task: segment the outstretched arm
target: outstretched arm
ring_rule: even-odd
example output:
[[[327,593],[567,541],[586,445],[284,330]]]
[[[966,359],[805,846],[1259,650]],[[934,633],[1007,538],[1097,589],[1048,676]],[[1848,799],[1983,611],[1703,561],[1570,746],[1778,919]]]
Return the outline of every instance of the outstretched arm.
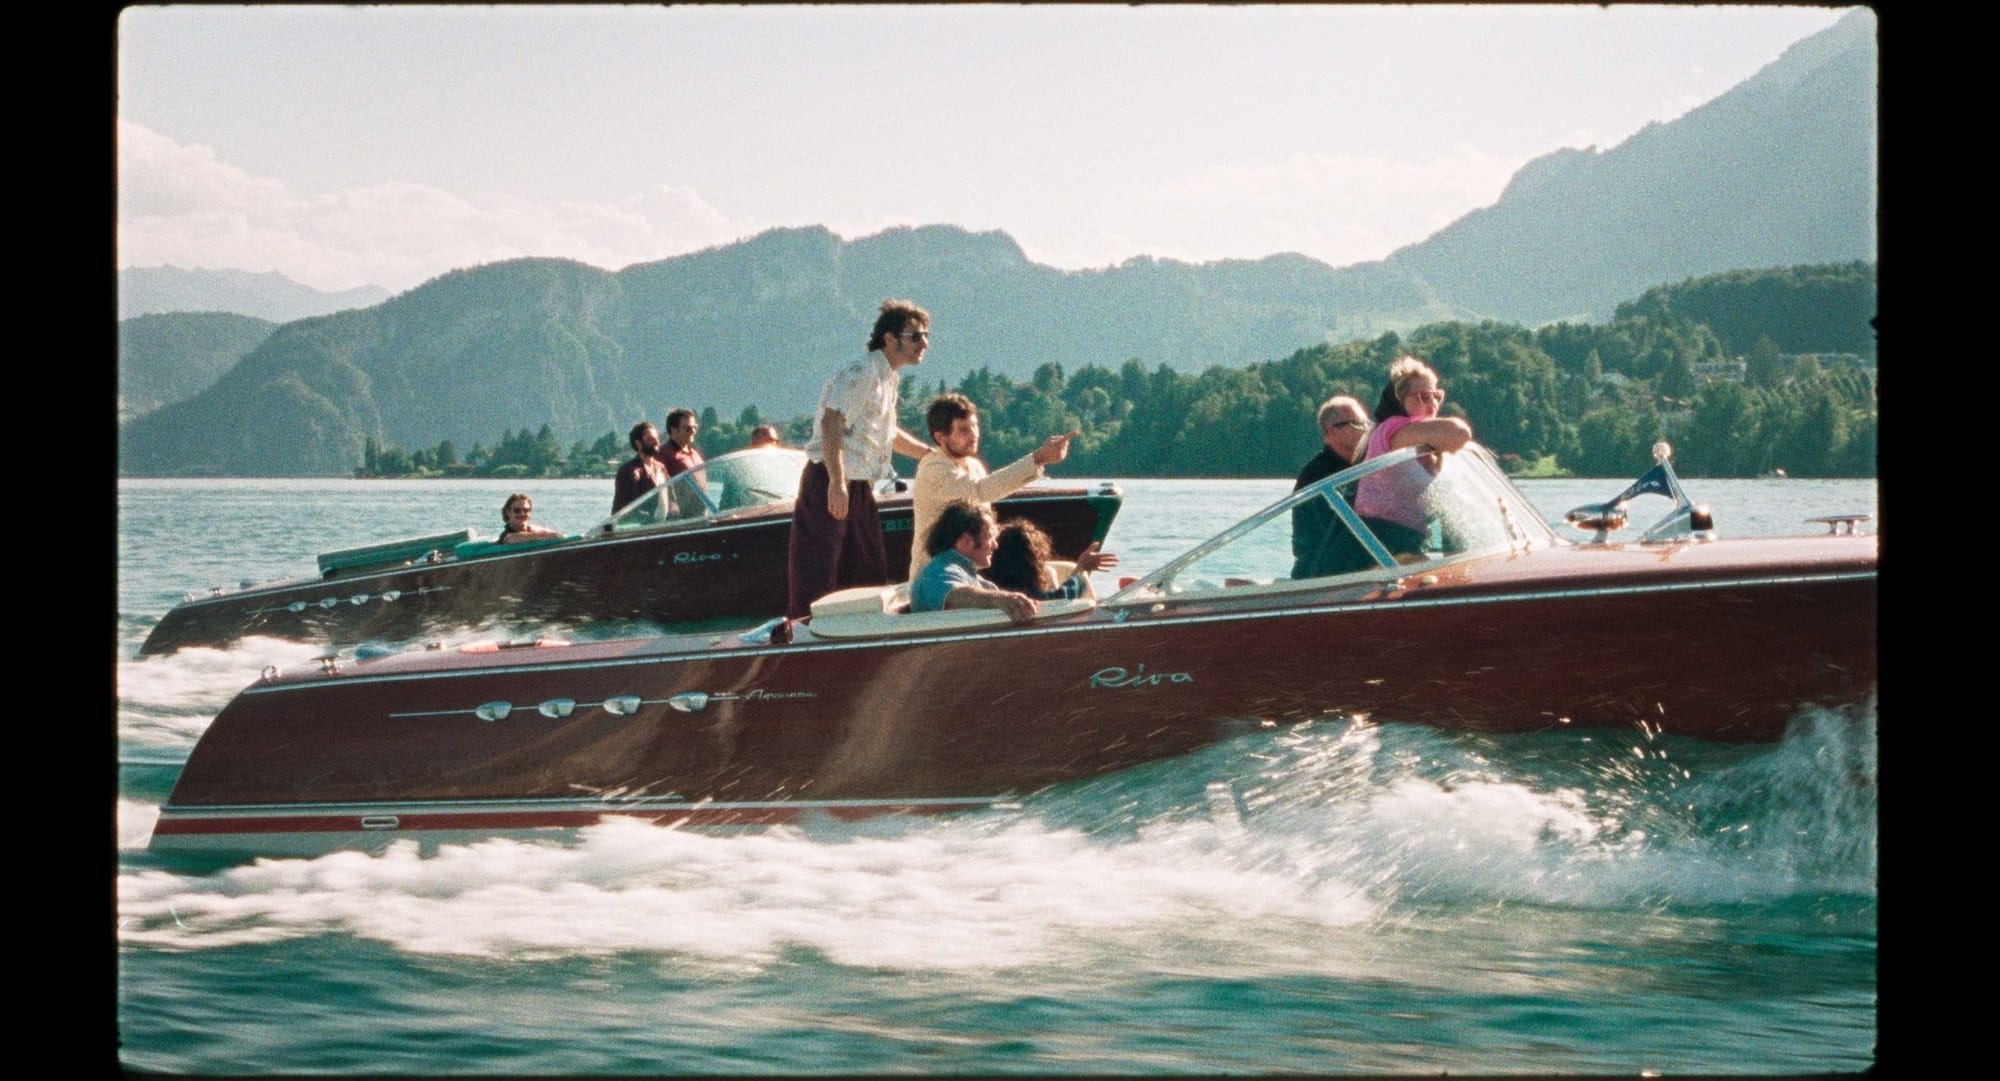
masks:
[[[1412,422],[1403,426],[1390,438],[1390,449],[1398,449],[1423,444],[1444,452],[1457,451],[1473,438],[1473,433],[1469,423],[1458,417],[1438,417],[1427,420]]]
[[[929,451],[929,445],[917,439],[906,430],[896,427],[892,436],[892,446],[894,451],[908,457],[922,459]]]
[[[1003,610],[1014,623],[1024,623],[1034,618],[1039,612],[1040,602],[1022,593],[974,586],[958,586],[951,590],[944,602],[945,609],[990,608]]]

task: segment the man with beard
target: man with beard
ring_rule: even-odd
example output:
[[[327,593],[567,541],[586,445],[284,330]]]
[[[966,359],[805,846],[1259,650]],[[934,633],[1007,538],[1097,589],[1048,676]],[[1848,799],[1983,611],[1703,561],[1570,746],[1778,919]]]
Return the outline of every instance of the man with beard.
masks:
[[[987,507],[1043,475],[1044,466],[1064,461],[1077,431],[1051,436],[1031,453],[991,474],[978,455],[981,432],[977,407],[963,394],[948,393],[934,400],[927,411],[926,426],[935,445],[920,461],[912,494],[913,516],[912,548],[909,576],[913,581],[931,557],[922,548],[930,528],[946,505],[959,499]]]
[[[666,463],[658,457],[661,445],[658,430],[649,422],[640,422],[630,430],[628,440],[636,456],[620,467],[615,477],[613,508],[614,513],[653,489],[665,483],[671,474]]]

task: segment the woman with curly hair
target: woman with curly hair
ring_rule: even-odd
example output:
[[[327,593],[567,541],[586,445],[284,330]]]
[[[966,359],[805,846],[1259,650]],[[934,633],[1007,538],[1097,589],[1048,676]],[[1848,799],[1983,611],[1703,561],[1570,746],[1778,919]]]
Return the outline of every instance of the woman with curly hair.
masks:
[[[1001,524],[997,547],[990,566],[983,572],[984,577],[1005,589],[1020,592],[1040,600],[1066,600],[1093,595],[1087,576],[1091,571],[1118,565],[1119,557],[1114,553],[1100,551],[1099,543],[1093,542],[1079,555],[1074,573],[1060,582],[1053,581],[1053,569],[1048,566],[1053,551],[1049,537],[1032,522],[1018,517]]]

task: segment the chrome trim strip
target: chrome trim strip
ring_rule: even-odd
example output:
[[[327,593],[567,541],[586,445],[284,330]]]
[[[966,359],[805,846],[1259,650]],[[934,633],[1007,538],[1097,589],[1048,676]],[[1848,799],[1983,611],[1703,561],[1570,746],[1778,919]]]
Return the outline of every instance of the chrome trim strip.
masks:
[[[1118,618],[1117,613],[1169,602],[1162,598],[1123,602],[1114,608],[1105,600],[1094,609],[1112,617],[1056,626],[1017,629],[1001,627],[985,631],[848,641],[819,641],[731,650],[712,649],[600,660],[551,660],[541,664],[433,672],[356,674],[349,671],[337,677],[293,684],[248,686],[239,695],[270,694],[318,689],[336,682],[341,686],[477,676],[512,675],[557,669],[580,670],[640,665],[647,666],[696,660],[726,660],[733,657],[885,648],[927,644],[1172,626],[1176,624],[1294,617],[1304,615],[1526,602],[1557,598],[1673,593],[1702,590],[1877,579],[1878,573],[1872,570],[1757,578],[1744,578],[1500,594],[1474,597],[1414,598],[1407,596],[1391,601],[1321,603],[1260,610],[1188,615],[1164,615],[1137,621]],[[1406,577],[1452,564],[1418,565],[1402,568]]]
[[[483,707],[401,712],[393,712],[387,715],[393,719],[399,719],[477,714],[477,710]],[[572,703],[574,709],[601,708],[608,701],[638,696],[615,696],[604,701]],[[651,699],[639,698],[638,705],[671,705],[671,699]],[[713,695],[714,698],[731,700],[741,697],[736,695]],[[508,702],[510,709],[523,708],[539,712],[534,706],[514,707]],[[614,716],[632,716],[607,709]],[[493,720],[503,720],[507,716],[503,714]]]

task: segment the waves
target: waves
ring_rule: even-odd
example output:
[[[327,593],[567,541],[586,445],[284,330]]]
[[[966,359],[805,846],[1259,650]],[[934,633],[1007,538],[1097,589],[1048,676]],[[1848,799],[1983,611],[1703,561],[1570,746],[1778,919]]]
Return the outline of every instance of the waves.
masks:
[[[1874,706],[1844,712],[1808,711],[1779,745],[1745,749],[1627,733],[1486,738],[1403,725],[1324,722],[1242,737],[1186,758],[1034,795],[1015,807],[958,816],[716,834],[616,821],[582,831],[573,843],[491,841],[421,852],[410,842],[373,857],[354,852],[206,870],[154,862],[134,852],[119,882],[120,938],[129,944],[194,951],[329,934],[352,936],[413,954],[512,958],[658,953],[692,965],[761,966],[802,948],[841,966],[951,972],[1125,964],[1132,950],[1167,951],[1174,966],[1200,971],[1221,957],[1230,971],[1338,973],[1353,959],[1325,952],[1326,935],[1391,930],[1440,907],[1523,906],[1618,913],[1836,896],[1864,909],[1872,903],[1875,865]],[[119,815],[122,844],[140,847],[156,805],[127,799]]]

